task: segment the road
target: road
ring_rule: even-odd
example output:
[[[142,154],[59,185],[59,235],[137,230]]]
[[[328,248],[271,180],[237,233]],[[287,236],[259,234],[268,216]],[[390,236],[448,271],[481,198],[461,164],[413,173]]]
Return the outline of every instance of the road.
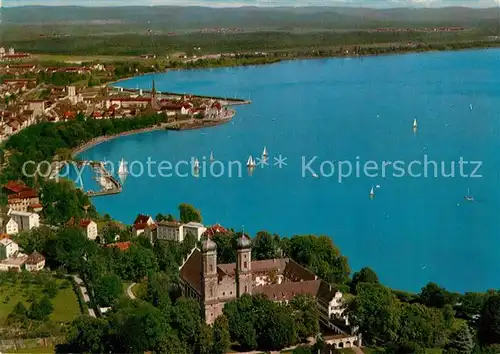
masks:
[[[89,304],[90,300],[89,295],[88,297],[88,292],[86,288],[82,279],[75,275],[72,275],[72,276],[80,290],[84,300],[87,305]],[[88,311],[90,316],[95,318],[96,316],[95,311],[91,308],[89,307]]]

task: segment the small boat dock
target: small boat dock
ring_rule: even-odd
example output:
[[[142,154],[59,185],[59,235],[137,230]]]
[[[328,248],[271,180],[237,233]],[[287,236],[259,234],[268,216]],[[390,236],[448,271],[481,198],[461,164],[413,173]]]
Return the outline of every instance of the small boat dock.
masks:
[[[97,191],[89,190],[86,194],[90,197],[104,196],[109,195],[121,193],[123,189],[121,182],[109,173],[106,169],[103,162],[97,161],[80,161],[80,166],[90,165],[97,176],[93,177],[96,181],[101,187],[101,189]]]

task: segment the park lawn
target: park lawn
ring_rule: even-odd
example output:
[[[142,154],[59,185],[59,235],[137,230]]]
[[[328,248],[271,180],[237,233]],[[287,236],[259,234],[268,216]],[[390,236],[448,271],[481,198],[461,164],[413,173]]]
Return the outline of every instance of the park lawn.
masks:
[[[9,283],[0,285],[0,323],[3,323],[14,308],[17,303],[22,302],[28,309],[30,305],[28,301],[30,294],[34,294],[38,300],[44,296],[43,291],[43,286],[32,284],[23,284],[18,280],[15,284]],[[80,315],[80,311],[77,298],[70,284],[66,289],[58,289],[57,295],[51,300],[54,307],[54,311],[51,315],[51,319],[55,321],[67,322],[72,320]],[[57,285],[61,285],[64,280],[56,279]]]
[[[132,292],[135,296],[135,297],[140,299],[144,297],[146,293],[147,289],[146,288],[146,284],[144,283],[138,283],[132,288]]]
[[[127,291],[128,287],[134,282],[126,281],[122,281],[123,293],[127,296],[128,296]],[[132,291],[133,293],[133,289],[132,287]]]
[[[25,348],[17,350],[12,350],[5,352],[8,353],[24,353],[31,354],[29,353],[38,354],[50,354],[55,353],[55,349],[56,348],[48,346],[50,347],[27,348]]]
[[[50,317],[51,320],[58,322],[70,322],[76,318],[81,315],[80,307],[79,305],[77,296],[74,291],[72,287],[68,287],[70,288],[60,289],[55,297],[52,302],[54,306],[54,310]]]

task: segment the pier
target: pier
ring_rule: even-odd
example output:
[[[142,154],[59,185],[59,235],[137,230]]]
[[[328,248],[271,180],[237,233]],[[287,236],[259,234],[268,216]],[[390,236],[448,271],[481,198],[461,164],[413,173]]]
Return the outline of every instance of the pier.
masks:
[[[111,175],[106,169],[103,162],[97,161],[88,161],[79,161],[75,164],[79,167],[85,166],[87,165],[91,166],[96,174],[95,181],[101,186],[101,190],[97,191],[90,190],[86,193],[89,197],[93,197],[111,195],[120,193],[123,189],[121,182]]]

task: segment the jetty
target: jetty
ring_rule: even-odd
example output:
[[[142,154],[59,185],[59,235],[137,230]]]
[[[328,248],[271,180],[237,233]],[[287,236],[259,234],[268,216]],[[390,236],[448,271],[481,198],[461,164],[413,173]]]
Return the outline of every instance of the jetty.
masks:
[[[103,196],[116,194],[121,193],[123,189],[122,185],[119,180],[110,174],[106,169],[103,162],[99,161],[80,161],[77,163],[81,166],[90,165],[93,169],[97,177],[93,177],[102,188],[98,191],[89,190],[86,194],[90,197]]]

